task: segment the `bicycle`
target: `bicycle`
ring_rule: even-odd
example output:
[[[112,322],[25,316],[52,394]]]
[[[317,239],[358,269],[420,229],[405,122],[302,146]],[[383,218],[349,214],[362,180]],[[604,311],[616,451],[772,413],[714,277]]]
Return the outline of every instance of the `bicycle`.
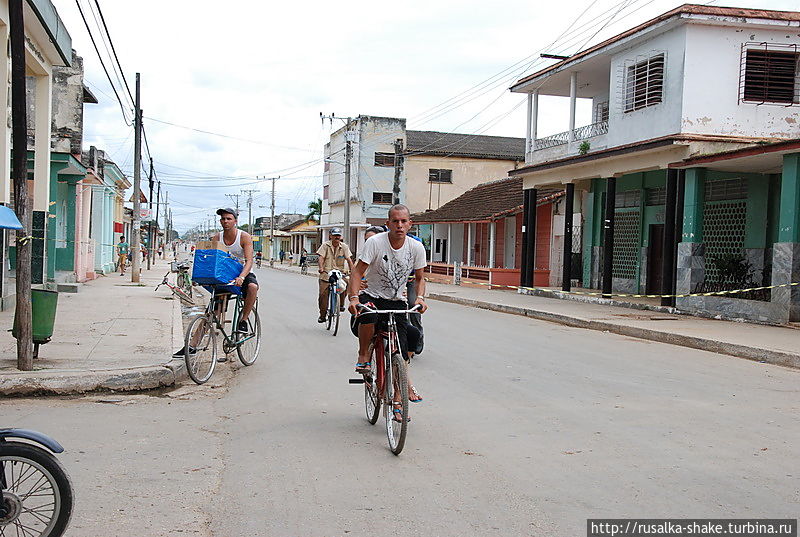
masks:
[[[377,421],[383,405],[389,447],[393,454],[398,455],[402,452],[406,438],[409,418],[408,379],[407,364],[402,354],[395,318],[397,314],[417,313],[419,305],[407,310],[377,310],[372,303],[358,305],[360,313],[374,313],[380,315],[386,315],[387,319],[376,323],[376,332],[370,347],[371,365],[368,372],[360,379],[350,379],[351,384],[364,384],[365,410],[368,421],[373,426]]]
[[[191,379],[198,384],[203,384],[211,378],[217,362],[217,329],[223,336],[222,349],[227,356],[235,350],[242,364],[246,366],[252,365],[257,359],[261,343],[261,326],[257,301],[247,321],[248,331],[244,333],[234,329],[230,334],[225,330],[227,307],[229,301],[235,298],[235,305],[231,322],[233,327],[238,327],[245,300],[241,294],[233,295],[228,286],[219,286],[209,285],[203,287],[210,288],[211,296],[204,313],[191,321],[186,331],[184,345],[184,355],[187,371]]]
[[[54,454],[64,452],[63,447],[52,438],[36,431],[21,429],[0,429],[0,535],[24,535],[34,537],[59,537],[64,533],[71,517],[73,505],[73,489],[70,478]]]
[[[306,259],[302,257],[300,264],[300,271],[302,275],[306,275],[308,271],[308,264]]]
[[[156,286],[155,290],[157,291],[161,285],[166,285],[172,292],[176,296],[182,301],[188,305],[194,305],[192,283],[188,271],[189,267],[189,263],[180,263],[175,266],[175,270],[166,273],[161,283]],[[169,275],[174,272],[177,272],[176,281],[176,285],[169,284]]]
[[[262,259],[259,257],[257,257],[256,260],[256,264],[257,268],[261,268],[262,263]]]
[[[328,308],[326,314],[326,330],[330,330],[333,325],[333,330],[332,335],[337,336],[340,317],[340,306],[339,301],[340,299],[338,287],[338,283],[340,280],[344,281],[344,276],[339,270],[332,270],[329,275],[328,284]]]

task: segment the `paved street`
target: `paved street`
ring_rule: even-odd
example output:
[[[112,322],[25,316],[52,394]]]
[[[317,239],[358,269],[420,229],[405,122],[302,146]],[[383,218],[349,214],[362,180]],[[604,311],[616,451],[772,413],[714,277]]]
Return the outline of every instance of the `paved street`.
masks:
[[[434,301],[425,317],[426,349],[412,364],[413,379],[426,401],[414,407],[406,449],[399,458],[389,453],[380,420],[373,428],[364,420],[362,387],[348,384],[355,358],[355,340],[344,325],[336,339],[315,322],[315,279],[267,269],[257,271],[262,287],[260,309],[266,332],[259,361],[249,369],[221,364],[211,385],[136,395],[103,394],[69,399],[8,399],[3,402],[4,425],[36,428],[52,435],[68,448],[61,458],[73,477],[78,502],[68,536],[120,535],[163,536],[508,535],[571,537],[585,533],[586,517],[795,517],[800,499],[800,476],[797,470],[800,440],[800,371],[715,354]]]

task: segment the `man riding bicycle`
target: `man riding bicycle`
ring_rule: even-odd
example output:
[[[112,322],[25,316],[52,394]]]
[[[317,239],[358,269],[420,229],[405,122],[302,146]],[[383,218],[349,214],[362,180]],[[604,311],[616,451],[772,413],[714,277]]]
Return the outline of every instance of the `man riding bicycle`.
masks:
[[[253,267],[254,254],[253,249],[253,241],[250,234],[237,228],[238,212],[233,208],[222,208],[215,211],[220,217],[220,224],[224,230],[211,238],[225,244],[230,255],[244,264],[243,268],[239,276],[235,278],[233,285],[241,287],[244,298],[244,304],[240,321],[237,330],[241,332],[248,332],[247,320],[256,302],[259,288],[255,275],[251,271]]]
[[[348,289],[349,311],[356,316],[358,312],[358,305],[370,302],[378,309],[404,310],[408,308],[405,295],[407,278],[410,272],[414,271],[416,298],[413,305],[419,306],[419,312],[423,313],[427,308],[424,298],[425,290],[424,269],[427,264],[425,250],[421,242],[406,238],[412,223],[409,210],[405,205],[393,205],[389,210],[387,224],[390,231],[372,236],[365,243],[355,265]],[[358,359],[355,371],[360,374],[368,373],[371,363],[369,353],[369,347],[375,332],[376,314],[360,314],[357,320],[359,344]],[[407,337],[407,319],[403,316],[397,316],[396,321],[400,345],[404,358],[408,358]],[[366,277],[367,287],[364,293],[359,295],[362,277]]]
[[[342,240],[342,233],[340,228],[333,228],[330,233],[331,239],[322,244],[317,251],[319,255],[319,289],[318,302],[319,312],[318,323],[322,323],[326,322],[328,302],[329,272],[335,269],[343,273],[345,276],[350,273],[353,267],[352,254],[348,246]],[[343,307],[344,301],[340,300],[339,302]]]

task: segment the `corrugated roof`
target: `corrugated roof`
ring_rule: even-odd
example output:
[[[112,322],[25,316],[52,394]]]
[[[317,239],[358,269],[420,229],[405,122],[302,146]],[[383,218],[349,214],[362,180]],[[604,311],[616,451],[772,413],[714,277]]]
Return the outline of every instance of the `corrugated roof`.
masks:
[[[520,161],[524,161],[525,153],[525,138],[493,136],[408,130],[407,135],[406,147],[407,157],[417,154],[479,158],[487,158]]]
[[[525,77],[516,82],[511,88],[512,91],[519,86],[570,63],[623,39],[629,37],[669,18],[683,14],[692,15],[700,15],[790,21],[800,21],[800,12],[726,7],[690,4],[685,4],[678,7],[604,41],[572,56]]]
[[[496,219],[518,212],[523,207],[523,191],[521,178],[506,178],[481,184],[445,204],[438,209],[417,214],[413,216],[414,223],[454,222],[485,221]],[[537,204],[563,195],[563,191],[554,189],[542,189],[537,191]]]

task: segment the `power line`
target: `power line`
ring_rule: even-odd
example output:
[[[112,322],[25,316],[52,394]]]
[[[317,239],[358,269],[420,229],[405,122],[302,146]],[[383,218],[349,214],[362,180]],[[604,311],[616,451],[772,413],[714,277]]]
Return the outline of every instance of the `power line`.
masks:
[[[107,36],[115,60],[118,67],[119,67],[119,71],[122,76],[123,81],[129,97],[133,100],[133,97],[125,76],[115,48],[108,29],[106,22],[99,4],[99,0],[95,0],[95,4]]]

